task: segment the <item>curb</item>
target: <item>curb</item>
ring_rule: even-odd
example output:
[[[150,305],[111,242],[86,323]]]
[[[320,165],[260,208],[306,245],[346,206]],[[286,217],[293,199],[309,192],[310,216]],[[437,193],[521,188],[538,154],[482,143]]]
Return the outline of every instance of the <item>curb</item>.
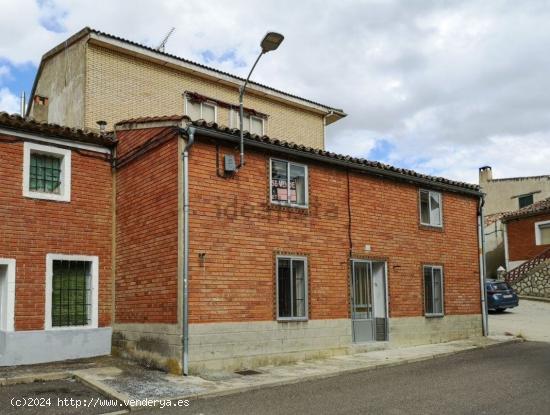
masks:
[[[0,378],[0,386],[5,386],[21,384],[26,384],[43,381],[50,381],[66,379],[74,377],[70,372],[63,371],[65,372],[49,372],[34,374],[25,375],[6,378]]]
[[[84,377],[77,373],[73,373],[72,377],[79,382],[87,386],[110,399],[118,401],[121,405],[119,407],[126,411],[133,409],[124,403],[127,401],[131,398],[118,393],[114,390],[103,385],[91,379]]]
[[[519,296],[520,299],[531,301],[547,302],[550,303],[550,298],[539,297],[529,296]]]

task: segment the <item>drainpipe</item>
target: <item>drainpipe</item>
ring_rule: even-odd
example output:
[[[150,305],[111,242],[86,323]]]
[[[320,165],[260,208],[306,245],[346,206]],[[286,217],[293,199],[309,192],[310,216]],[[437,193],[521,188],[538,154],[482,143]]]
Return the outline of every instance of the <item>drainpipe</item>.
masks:
[[[182,154],[183,166],[184,216],[184,220],[183,241],[184,245],[183,250],[183,298],[182,323],[183,329],[182,344],[183,348],[182,359],[182,374],[186,377],[189,373],[189,345],[188,302],[189,256],[189,188],[188,184],[189,158],[189,150],[194,143],[195,127],[189,127],[186,129],[180,129],[180,134],[189,136]]]
[[[485,264],[484,219],[483,211],[484,201],[484,196],[482,195],[479,200],[478,223],[479,251],[479,262],[480,278],[481,298],[482,318],[483,336],[488,336],[489,332],[488,327],[488,317],[487,302],[485,284],[485,278],[486,268]]]

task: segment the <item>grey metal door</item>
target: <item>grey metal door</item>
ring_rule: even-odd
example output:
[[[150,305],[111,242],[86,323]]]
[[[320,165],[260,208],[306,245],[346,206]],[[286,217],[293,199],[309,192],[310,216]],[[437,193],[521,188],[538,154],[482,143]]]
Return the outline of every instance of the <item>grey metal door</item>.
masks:
[[[351,290],[351,306],[353,337],[354,342],[382,341],[387,339],[386,286],[386,281],[385,262],[378,261],[356,260],[352,260],[352,267]]]

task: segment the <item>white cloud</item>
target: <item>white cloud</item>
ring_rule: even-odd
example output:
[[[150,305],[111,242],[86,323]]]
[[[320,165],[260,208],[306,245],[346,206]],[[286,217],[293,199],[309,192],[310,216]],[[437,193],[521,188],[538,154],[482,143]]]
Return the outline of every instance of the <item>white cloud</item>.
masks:
[[[43,53],[86,25],[155,47],[172,25],[177,29],[167,44],[167,52],[199,61],[207,50],[217,58],[233,50],[235,55],[221,63],[209,62],[222,70],[245,75],[258,50],[258,42],[267,30],[278,30],[286,35],[281,49],[264,56],[254,75],[254,79],[280,89],[346,110],[350,117],[328,127],[328,149],[364,156],[374,154],[381,136],[393,147],[387,161],[428,172],[466,180],[475,180],[479,165],[492,164],[496,175],[550,174],[548,164],[538,158],[550,149],[550,54],[546,51],[550,40],[550,5],[544,0],[510,2],[497,0],[477,1],[352,1],[326,2],[321,6],[313,0],[257,3],[250,0],[219,1],[137,0],[78,2],[71,0],[0,0],[0,57],[14,63],[37,62]]]
[[[11,113],[18,113],[20,104],[19,98],[15,95],[11,93],[11,91],[7,88],[0,88],[0,111]]]

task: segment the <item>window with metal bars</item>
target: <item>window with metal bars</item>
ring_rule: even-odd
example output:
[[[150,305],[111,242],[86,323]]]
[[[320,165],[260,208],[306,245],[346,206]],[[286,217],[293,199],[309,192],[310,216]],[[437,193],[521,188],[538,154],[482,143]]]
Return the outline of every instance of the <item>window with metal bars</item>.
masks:
[[[31,153],[30,165],[29,190],[34,191],[59,194],[61,186],[61,165],[62,159],[54,156],[38,153]]]
[[[88,325],[90,322],[90,291],[91,263],[87,261],[79,261],[53,260],[52,289],[52,327],[77,326]]]

